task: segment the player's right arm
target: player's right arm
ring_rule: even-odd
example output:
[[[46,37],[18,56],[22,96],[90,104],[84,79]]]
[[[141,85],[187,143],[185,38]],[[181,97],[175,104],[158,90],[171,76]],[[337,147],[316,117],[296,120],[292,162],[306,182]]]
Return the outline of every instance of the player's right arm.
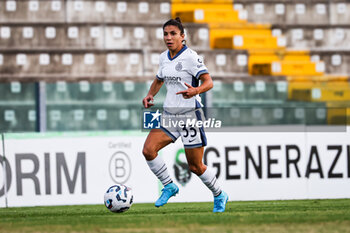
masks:
[[[150,87],[149,91],[147,95],[143,100],[143,104],[145,108],[148,108],[154,105],[153,103],[154,99],[154,96],[158,93],[164,82],[161,80],[157,78],[156,77]]]

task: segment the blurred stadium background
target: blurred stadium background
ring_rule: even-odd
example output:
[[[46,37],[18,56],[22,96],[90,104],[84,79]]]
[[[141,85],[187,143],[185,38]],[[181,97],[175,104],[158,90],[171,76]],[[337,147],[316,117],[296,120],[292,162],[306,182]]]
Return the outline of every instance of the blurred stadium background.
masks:
[[[89,0],[0,0],[0,232],[251,232],[349,232],[350,130],[350,0]],[[165,21],[180,15],[186,29],[186,43],[202,56],[214,81],[214,88],[203,95],[207,115],[222,120],[225,128],[234,127],[235,131],[207,133],[208,145],[204,153],[204,162],[215,171],[219,181],[231,198],[223,215],[212,215],[212,195],[188,169],[180,140],[161,151],[172,177],[179,184],[181,194],[171,200],[166,207],[157,209],[152,206],[162,188],[147,166],[141,152],[147,131],[141,133],[142,101],[157,71],[159,55],[164,49],[162,26]],[[135,205],[125,214],[112,216],[103,205],[103,193],[114,183],[124,183],[133,188]],[[156,107],[161,107],[166,94],[163,87],[155,99]],[[348,125],[334,132],[327,131],[335,125]],[[270,132],[280,126],[287,127],[281,132]],[[323,126],[321,131],[310,130],[314,125]],[[287,199],[314,199],[310,200],[274,201]],[[22,206],[38,206],[30,209]],[[249,131],[240,130],[241,125]],[[261,125],[263,132],[257,130]]]
[[[170,18],[180,16],[186,28],[186,40],[188,45],[202,55],[214,81],[214,89],[203,96],[207,107],[221,107],[212,111],[213,116],[225,118],[225,126],[258,125],[293,125],[297,124],[320,125],[349,123],[350,107],[350,87],[349,83],[350,63],[350,2],[343,0],[207,0],[148,0],[113,1],[109,0],[94,1],[90,0],[40,0],[2,0],[0,4],[0,132],[123,130],[141,129],[141,100],[145,96],[158,68],[158,54],[165,50],[162,37],[162,24]],[[159,105],[165,96],[164,87],[155,99]]]

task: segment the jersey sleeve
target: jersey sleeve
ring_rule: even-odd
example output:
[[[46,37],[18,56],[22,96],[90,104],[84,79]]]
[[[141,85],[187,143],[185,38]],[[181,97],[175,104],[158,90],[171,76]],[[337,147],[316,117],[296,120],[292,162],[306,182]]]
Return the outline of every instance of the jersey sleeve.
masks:
[[[159,59],[159,64],[158,71],[156,75],[156,78],[161,81],[164,81],[164,78],[162,72],[162,57],[160,54]]]
[[[191,75],[193,76],[197,79],[199,79],[199,78],[202,74],[209,73],[207,68],[205,65],[202,57],[196,54],[193,54],[193,55],[189,57],[189,61],[188,64],[190,65],[189,69],[188,69]]]

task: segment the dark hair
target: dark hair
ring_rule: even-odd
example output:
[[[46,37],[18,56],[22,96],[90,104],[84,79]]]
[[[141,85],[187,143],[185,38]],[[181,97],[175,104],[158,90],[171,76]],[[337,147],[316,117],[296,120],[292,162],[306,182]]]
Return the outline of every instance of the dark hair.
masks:
[[[183,33],[184,35],[184,28],[181,22],[181,19],[178,17],[174,18],[176,19],[171,19],[166,22],[163,26],[163,31],[165,27],[171,25],[178,27],[182,35]]]

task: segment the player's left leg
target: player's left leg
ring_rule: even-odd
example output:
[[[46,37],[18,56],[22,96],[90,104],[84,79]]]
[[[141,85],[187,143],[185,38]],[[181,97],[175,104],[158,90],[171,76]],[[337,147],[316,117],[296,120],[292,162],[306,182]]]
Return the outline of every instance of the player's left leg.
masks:
[[[185,148],[186,157],[190,170],[197,175],[208,188],[212,191],[214,198],[214,207],[213,212],[224,212],[225,210],[226,204],[228,200],[228,195],[223,191],[219,185],[216,177],[214,173],[209,170],[207,166],[203,162],[203,157],[204,147],[200,147],[196,148]]]

